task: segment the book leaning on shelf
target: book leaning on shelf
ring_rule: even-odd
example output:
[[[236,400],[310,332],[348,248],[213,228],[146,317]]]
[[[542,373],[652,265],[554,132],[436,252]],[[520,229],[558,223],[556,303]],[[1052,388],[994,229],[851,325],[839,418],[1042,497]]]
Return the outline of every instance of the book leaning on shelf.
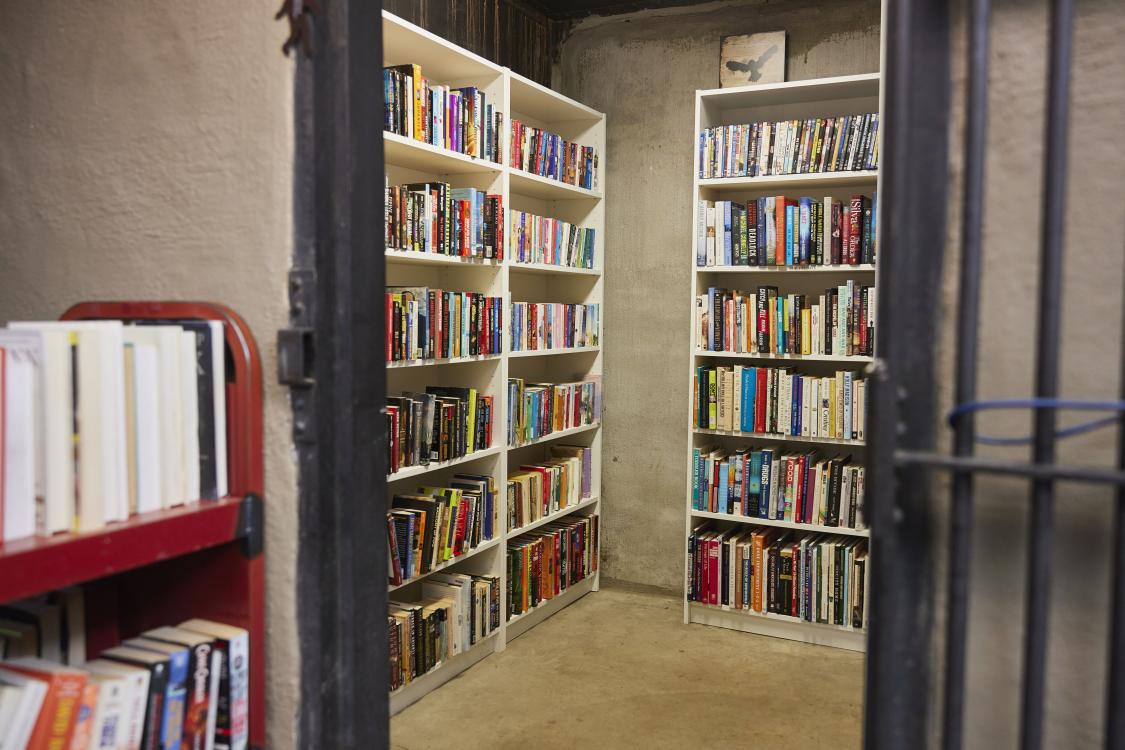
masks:
[[[729,177],[801,174],[875,169],[878,165],[879,147],[879,115],[874,113],[810,119],[725,125],[708,128],[699,133],[699,177],[703,179]]]
[[[592,347],[598,346],[600,327],[600,303],[581,304],[513,302],[511,306],[511,351],[526,351]]]
[[[522,211],[510,210],[513,261],[517,263],[539,263],[574,268],[594,269],[595,228],[583,227],[554,218],[548,218]]]
[[[796,453],[770,448],[729,450],[716,446],[693,449],[692,508],[699,511],[840,528],[865,529],[863,510],[865,499],[865,467],[844,456],[825,457],[816,451]]]
[[[387,353],[389,362],[412,361],[500,354],[502,350],[500,332],[502,328],[501,298],[473,292],[448,291],[425,287],[387,287],[385,298],[387,334]]]
[[[503,258],[503,233],[504,219],[503,196],[472,188],[453,188],[445,182],[413,183],[397,186],[390,185],[389,176],[385,176],[385,244],[388,249],[499,260]]]
[[[176,321],[155,324],[126,325],[119,321],[61,322],[13,322],[0,331],[0,514],[0,538],[4,541],[35,535],[97,530],[137,514],[224,496],[228,493],[224,330],[221,321]]]
[[[852,371],[838,371],[827,377],[799,374],[788,368],[750,367],[738,366],[698,366],[693,377],[693,427],[703,429],[846,440],[863,440],[865,433],[866,386],[864,380]]]
[[[824,294],[813,297],[803,294],[779,295],[777,287],[760,285],[754,292],[712,287],[696,298],[695,319],[696,336],[701,350],[738,353],[855,356],[871,356],[873,352],[875,317],[875,287],[860,285],[849,279],[845,284],[827,289]]]
[[[565,593],[570,587],[597,573],[598,565],[599,515],[590,516],[549,523],[535,530],[509,541],[507,547],[507,583],[508,619],[531,610],[543,602]]]
[[[598,155],[595,148],[568,141],[558,135],[513,119],[511,123],[511,165],[526,172],[590,190],[597,190]]]
[[[508,441],[512,448],[556,432],[597,423],[600,417],[600,378],[593,377],[581,382],[551,384],[529,383],[520,378],[508,378]]]
[[[388,539],[390,556],[389,577],[391,585],[397,585],[429,572],[438,566],[462,556],[483,543],[493,539],[496,532],[499,512],[495,482],[490,475],[456,474],[446,487],[420,487],[416,493],[396,495],[392,498],[391,510],[387,515]]]
[[[745,202],[726,200],[697,202],[696,239],[696,265],[700,267],[721,266],[752,266],[809,267],[874,264],[877,256],[877,194],[870,197],[858,193],[844,201],[831,197],[822,198],[773,196],[750,199]]]
[[[249,633],[242,628],[202,619],[190,619],[174,627],[153,628],[103,651],[88,661],[85,641],[83,596],[78,588],[0,607],[0,623],[4,624],[3,658],[0,662],[0,742],[4,748],[138,748],[142,750],[180,750],[181,746],[206,750],[247,750],[249,736]]]
[[[453,87],[439,84],[431,85],[418,64],[406,64],[384,68],[384,130],[456,152],[498,163],[500,159],[500,141],[503,128],[503,113],[489,101],[486,93],[475,87]]]
[[[798,618],[805,621],[856,629],[866,628],[867,540],[775,528],[745,531],[738,529],[721,530],[707,522],[694,528],[688,539],[689,601],[747,614],[770,614]]]
[[[418,600],[395,599],[389,602],[387,624],[390,661],[389,689],[393,691],[406,685],[440,665],[446,659],[467,651],[500,628],[500,578],[450,573],[437,573],[425,579]]]
[[[492,446],[493,396],[479,395],[475,388],[436,386],[427,386],[425,393],[407,393],[387,398],[386,419],[388,434],[388,469],[392,474],[402,468],[457,459]]]
[[[547,460],[522,464],[517,471],[509,473],[507,480],[507,507],[508,511],[507,528],[510,533],[557,512],[573,507],[591,496],[592,449],[581,446],[550,446]]]

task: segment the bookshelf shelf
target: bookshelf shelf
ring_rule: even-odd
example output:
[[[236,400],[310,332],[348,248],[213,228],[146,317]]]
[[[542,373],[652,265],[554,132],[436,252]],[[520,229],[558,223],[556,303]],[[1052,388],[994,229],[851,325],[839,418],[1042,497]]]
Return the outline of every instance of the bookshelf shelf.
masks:
[[[530,173],[510,166],[508,170],[511,183],[511,192],[529,197],[552,201],[561,200],[585,200],[600,201],[602,197],[601,193]]]
[[[495,269],[500,267],[500,263],[494,260],[475,257],[452,256],[436,253],[421,252],[404,250],[393,250],[387,249],[385,253],[387,263],[396,264],[409,264],[443,266],[463,266]]]
[[[515,450],[529,447],[588,432],[598,429],[601,423],[595,423],[593,424],[580,426],[550,433],[530,441],[516,445],[509,445],[509,450]]]
[[[869,530],[799,523],[773,519],[767,519],[723,513],[714,513],[694,509],[690,511],[692,517],[734,522],[758,526],[767,526],[800,530],[818,533],[840,534],[838,535],[870,537]]]
[[[436,573],[447,570],[499,545],[505,539],[501,534],[494,538],[484,542],[461,555],[435,566],[430,570],[396,585],[388,585],[388,592],[394,592],[412,585],[427,578]]]
[[[874,357],[864,356],[855,356],[783,354],[773,353],[756,353],[698,350],[694,350],[694,356],[703,357],[748,360],[771,360],[828,362],[844,364],[866,364],[874,361]]]
[[[392,599],[417,601],[426,577],[441,570],[500,578],[501,586],[501,627],[497,633],[395,691],[388,700],[393,714],[493,653],[504,649],[508,641],[597,587],[597,573],[517,620],[507,621],[507,543],[516,536],[542,529],[551,522],[599,512],[604,500],[600,486],[602,437],[599,423],[556,432],[517,446],[507,445],[508,379],[518,377],[534,383],[561,383],[602,377],[604,329],[598,346],[512,352],[509,333],[511,301],[603,303],[606,228],[604,207],[606,138],[605,115],[492,63],[383,11],[384,66],[417,64],[431,85],[473,86],[487,94],[487,102],[503,114],[500,165],[385,132],[383,142],[389,185],[444,181],[454,188],[472,187],[502,198],[505,216],[503,261],[456,257],[389,249],[385,255],[386,286],[472,291],[503,299],[502,354],[387,363],[388,396],[425,391],[427,386],[469,387],[493,400],[493,447],[452,461],[405,468],[387,477],[389,499],[418,485],[438,483],[458,470],[491,476],[497,490],[497,537],[417,578],[388,589]],[[506,480],[521,465],[544,460],[559,443],[590,447],[590,498],[508,533]],[[595,190],[589,190],[512,167],[509,140],[514,119],[598,151],[600,168]],[[514,211],[565,221],[595,230],[593,269],[540,263],[518,263],[513,260],[516,234],[509,222]]]
[[[540,274],[555,274],[579,276],[600,277],[603,271],[597,269],[574,268],[566,266],[550,264],[513,262],[509,266],[512,273]]]
[[[459,466],[483,458],[499,454],[503,449],[499,446],[492,447],[475,451],[462,457],[446,461],[432,462],[427,465],[410,466],[393,473],[387,475],[387,482],[395,482],[428,474],[440,470]]]
[[[500,174],[505,168],[500,164],[462,154],[393,133],[384,132],[384,157],[387,164],[418,171],[447,175]]]
[[[600,346],[592,347],[577,347],[553,349],[523,350],[509,352],[508,355],[511,358],[537,357],[541,356],[573,354],[594,353],[602,351]]]
[[[544,525],[560,519],[586,508],[595,506],[600,498],[592,497],[583,500],[575,505],[566,507],[518,528],[508,531],[508,537],[514,537],[529,532]]]
[[[710,230],[700,226],[710,208],[699,208],[701,201],[731,200],[740,202],[783,195],[791,199],[806,197],[844,201],[857,192],[869,196],[879,191],[880,169],[737,177],[699,178],[700,132],[707,128],[765,121],[800,121],[877,112],[880,108],[882,79],[875,73],[697,91],[695,99],[695,127],[690,147],[693,152],[693,219],[692,244],[685,248],[685,261],[691,264],[691,320],[696,321],[696,299],[710,287],[773,284],[781,294],[820,294],[819,283],[877,285],[878,264],[807,266],[697,266],[696,238]],[[753,527],[788,529],[803,536],[828,533],[863,547],[870,536],[869,530],[832,527],[701,511],[692,507],[693,451],[717,445],[721,450],[756,449],[762,444],[778,444],[782,453],[804,453],[814,447],[823,459],[838,453],[863,459],[866,440],[721,430],[694,427],[692,410],[687,415],[688,446],[685,503],[685,543],[696,527],[709,520],[711,530]],[[748,613],[689,601],[685,596],[683,621],[859,651],[866,650],[866,631],[811,622],[778,614]],[[874,356],[804,355],[767,353],[759,354],[704,350],[694,325],[689,338],[689,366],[686,401],[693,401],[695,367],[761,363],[785,367],[800,375],[825,376],[826,370],[851,372],[855,376],[875,360]],[[685,591],[691,591],[692,566],[685,566]]]

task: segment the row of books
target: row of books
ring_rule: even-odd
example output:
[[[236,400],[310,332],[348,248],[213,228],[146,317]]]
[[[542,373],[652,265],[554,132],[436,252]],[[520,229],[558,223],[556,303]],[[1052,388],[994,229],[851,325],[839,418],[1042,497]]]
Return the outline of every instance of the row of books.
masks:
[[[507,528],[510,533],[559,511],[574,506],[591,497],[592,471],[592,449],[584,446],[553,445],[548,448],[548,456],[546,460],[521,465],[518,470],[510,473],[507,478]]]
[[[95,659],[87,660],[81,590],[70,590],[65,608],[45,598],[0,607],[4,652],[0,667],[0,746],[17,750],[46,750],[50,748],[101,748],[129,750],[245,750],[248,746],[250,637],[245,629],[201,619],[186,620],[175,627],[157,627],[101,652]],[[77,609],[71,605],[77,593]]]
[[[879,114],[873,113],[821,118],[715,126],[704,130],[699,134],[699,178],[709,178],[798,174],[877,169],[879,146]]]
[[[386,342],[388,361],[392,362],[498,354],[502,352],[502,317],[501,298],[474,292],[447,291],[428,287],[387,287],[385,296],[387,336]]]
[[[513,210],[509,214],[511,223],[512,255],[516,263],[539,263],[586,269],[594,269],[595,237],[595,228],[583,227],[560,219],[540,216],[529,212]]]
[[[513,302],[511,306],[511,351],[528,351],[562,349],[578,347],[594,347],[599,345],[600,321],[600,303],[581,304]]]
[[[0,332],[0,537],[4,541],[37,535],[96,530],[137,514],[227,495],[227,471],[224,330],[221,321],[176,321],[150,325],[126,325],[119,321],[79,322],[13,322]]]
[[[688,600],[745,613],[764,613],[794,617],[805,621],[858,629],[866,629],[867,540],[775,528],[758,530],[720,529],[708,522],[694,528],[688,540],[689,576]]]
[[[390,560],[389,577],[391,585],[399,585],[413,578],[428,573],[438,566],[462,556],[495,536],[498,518],[496,483],[490,475],[455,474],[447,487],[420,487],[415,494],[394,495],[387,517]]]
[[[600,380],[596,378],[578,382],[562,383],[530,383],[521,378],[508,378],[508,442],[511,447],[516,447],[556,432],[597,423],[600,417]]]
[[[842,528],[864,529],[865,468],[844,456],[827,458],[814,451],[791,453],[772,448],[730,450],[716,446],[693,449],[692,506],[694,510],[738,516]]]
[[[698,366],[693,376],[693,427],[697,428],[831,439],[863,440],[865,433],[866,382],[853,371],[838,371],[832,376],[824,377],[798,374],[790,368],[735,366]]]
[[[459,458],[492,446],[493,396],[478,395],[477,389],[467,387],[427,386],[424,393],[409,392],[387,398],[386,417],[388,436],[388,472],[393,473],[403,468]]]
[[[384,68],[384,130],[442,148],[499,163],[503,128],[503,113],[489,101],[486,93],[474,87],[452,87],[439,84],[431,85],[418,64],[405,64]]]
[[[783,196],[755,198],[745,202],[728,200],[713,201],[699,200],[697,204],[696,233],[696,263],[698,267],[721,266],[778,266],[795,267],[873,264],[877,257],[876,193],[870,197],[857,194],[844,201],[829,196],[822,199],[808,197],[790,198]]]
[[[441,665],[446,660],[466,651],[500,628],[500,582],[498,577],[476,576],[454,573],[435,573],[422,583],[419,600],[413,601],[390,600],[388,610],[388,648],[390,663],[389,690],[396,690]]]
[[[849,280],[813,298],[804,294],[780,295],[775,286],[759,286],[756,291],[736,290],[714,287],[696,298],[696,331],[701,350],[761,354],[872,356],[874,346],[876,287],[857,284]]]
[[[541,603],[564,593],[572,586],[596,574],[598,568],[599,516],[595,515],[549,523],[535,530],[509,541],[507,547],[507,618],[511,618],[530,611]]]
[[[514,119],[511,123],[510,165],[527,172],[591,190],[598,189],[598,154],[594,146],[583,146],[543,129],[531,126]]]
[[[504,258],[504,215],[503,196],[474,188],[453,188],[445,182],[410,183],[390,186],[389,176],[385,176],[385,245],[388,249],[498,260]]]

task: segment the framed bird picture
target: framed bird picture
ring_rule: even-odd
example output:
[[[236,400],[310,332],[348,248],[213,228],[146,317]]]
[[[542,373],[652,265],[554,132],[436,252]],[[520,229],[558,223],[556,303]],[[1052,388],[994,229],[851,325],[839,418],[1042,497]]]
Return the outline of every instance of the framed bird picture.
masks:
[[[720,66],[720,86],[724,88],[736,86],[783,82],[785,78],[785,59],[786,33],[781,31],[721,37]]]

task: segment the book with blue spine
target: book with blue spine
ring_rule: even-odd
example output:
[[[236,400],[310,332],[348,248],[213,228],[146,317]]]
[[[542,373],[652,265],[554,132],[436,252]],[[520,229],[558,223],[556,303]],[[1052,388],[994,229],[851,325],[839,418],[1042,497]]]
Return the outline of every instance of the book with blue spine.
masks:
[[[695,510],[700,510],[699,504],[700,478],[699,473],[700,469],[701,453],[699,449],[695,448],[692,453],[692,508]]]
[[[786,266],[790,266],[794,265],[794,243],[795,229],[794,214],[796,206],[787,203],[785,206],[785,235],[784,239],[785,253],[785,262]]]
[[[748,499],[745,515],[758,515],[759,511],[762,488],[762,470],[763,452],[756,450],[751,453],[750,462],[748,484],[749,484],[747,493]]]

